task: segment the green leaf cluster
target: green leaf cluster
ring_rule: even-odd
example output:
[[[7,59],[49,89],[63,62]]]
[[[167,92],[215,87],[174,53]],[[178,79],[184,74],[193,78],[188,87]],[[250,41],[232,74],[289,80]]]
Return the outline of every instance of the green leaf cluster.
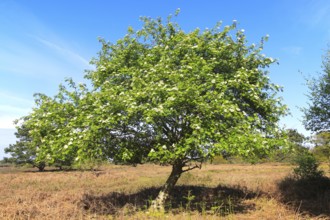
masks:
[[[297,167],[293,169],[294,174],[297,179],[316,179],[322,177],[324,174],[325,173],[321,170],[319,170],[319,164],[316,159],[313,155],[307,152],[308,153],[304,153],[298,154],[296,158],[295,157],[295,162],[297,165]]]
[[[204,30],[196,29],[190,32],[185,32],[169,17],[165,22],[161,19],[141,18],[144,23],[143,29],[136,31],[129,27],[127,35],[113,44],[101,39],[102,48],[97,57],[92,60],[95,69],[87,72],[86,77],[92,83],[90,90],[84,85],[76,85],[72,80],[68,80],[69,89],[61,85],[58,94],[53,98],[40,94],[36,94],[36,106],[23,125],[28,127],[32,145],[36,146],[36,160],[52,164],[58,161],[81,161],[93,158],[111,160],[118,163],[138,164],[150,161],[163,164],[178,164],[187,165],[193,162],[202,162],[224,152],[247,157],[256,157],[267,154],[274,148],[285,144],[278,126],[279,118],[286,113],[286,108],[276,94],[282,89],[271,83],[266,68],[276,61],[261,54],[266,38],[262,38],[258,45],[248,45],[244,30],[238,30],[235,23],[229,26],[222,27],[220,22],[214,28]]]
[[[313,136],[312,142],[315,144],[314,149],[313,147],[312,152],[316,159],[323,162],[328,162],[330,169],[330,132],[320,132]]]
[[[44,170],[46,164],[42,161],[36,161],[36,152],[37,148],[33,145],[31,136],[30,136],[28,127],[24,124],[20,124],[22,125],[18,126],[15,135],[18,140],[15,144],[12,144],[8,147],[4,149],[5,153],[11,154],[11,158],[4,158],[4,162],[9,163],[13,163],[17,165],[26,165],[28,164],[38,168],[40,171]],[[27,117],[24,117],[20,120],[25,121],[29,120],[29,119],[28,115]],[[19,121],[15,121],[16,124]]]
[[[323,60],[323,71],[318,78],[313,78],[307,81],[309,88],[309,93],[308,97],[310,102],[308,107],[303,109],[304,115],[304,121],[303,121],[305,128],[314,132],[323,132],[330,131],[330,51],[328,51]]]

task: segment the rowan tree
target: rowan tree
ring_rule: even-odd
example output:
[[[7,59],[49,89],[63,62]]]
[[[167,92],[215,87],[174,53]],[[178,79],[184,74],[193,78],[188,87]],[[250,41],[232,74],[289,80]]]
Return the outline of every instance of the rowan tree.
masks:
[[[224,151],[233,154],[254,157],[268,153],[272,147],[279,144],[277,125],[280,116],[285,115],[285,107],[276,95],[280,87],[271,83],[265,70],[274,60],[261,54],[266,38],[262,38],[260,44],[247,46],[244,30],[237,30],[235,24],[221,28],[220,23],[212,29],[203,31],[196,29],[187,33],[169,19],[165,22],[160,19],[143,18],[144,26],[139,32],[129,28],[127,35],[114,44],[101,40],[102,46],[99,57],[93,60],[96,70],[90,71],[86,77],[91,80],[93,87],[93,110],[87,116],[89,123],[80,134],[94,138],[99,141],[94,150],[109,148],[108,152],[115,161],[122,161],[130,163],[139,163],[147,161],[172,165],[172,171],[152,206],[157,209],[162,209],[169,194],[182,173],[200,167],[202,162]],[[85,143],[79,142],[80,147]]]
[[[271,83],[266,68],[276,61],[261,54],[266,36],[258,45],[248,44],[243,30],[237,30],[235,21],[232,25],[223,27],[218,23],[214,28],[204,30],[196,29],[190,32],[185,32],[169,17],[165,22],[161,19],[142,18],[144,24],[142,29],[137,31],[130,27],[126,36],[114,43],[101,40],[102,48],[97,58],[91,60],[96,69],[87,72],[86,77],[91,83],[92,89],[81,88],[73,99],[67,89],[65,95],[72,98],[65,102],[56,102],[43,100],[43,104],[32,113],[39,119],[31,122],[34,137],[41,140],[43,146],[39,152],[42,159],[56,152],[75,152],[77,162],[92,158],[107,158],[117,163],[137,164],[147,162],[172,166],[172,171],[157,198],[153,201],[152,208],[163,210],[165,202],[182,173],[200,167],[203,162],[223,152],[246,157],[256,157],[267,154],[274,148],[284,144],[278,128],[279,118],[286,113],[286,108],[276,94],[282,89]],[[41,128],[46,128],[48,135],[38,136]],[[40,121],[45,122],[40,127],[36,126]]]

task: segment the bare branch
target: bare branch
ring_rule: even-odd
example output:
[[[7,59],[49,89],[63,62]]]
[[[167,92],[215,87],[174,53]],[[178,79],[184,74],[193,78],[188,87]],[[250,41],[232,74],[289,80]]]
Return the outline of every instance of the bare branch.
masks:
[[[184,170],[182,170],[182,173],[192,170],[196,168],[197,168],[201,169],[202,165],[202,163],[198,164],[195,164],[195,165],[191,167],[192,166],[188,166],[188,168]]]

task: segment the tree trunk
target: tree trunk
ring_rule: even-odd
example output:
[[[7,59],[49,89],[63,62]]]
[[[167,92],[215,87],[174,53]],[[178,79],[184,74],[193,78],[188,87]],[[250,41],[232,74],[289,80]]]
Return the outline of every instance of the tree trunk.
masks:
[[[166,182],[161,189],[156,199],[152,201],[152,203],[149,209],[152,211],[165,211],[165,203],[168,198],[170,193],[173,189],[178,180],[183,172],[183,169],[182,169],[184,165],[180,162],[175,163],[172,165],[172,169],[171,173]]]
[[[45,168],[46,164],[43,162],[39,162],[41,163],[34,164],[34,167],[37,167],[39,171],[39,172],[43,172]]]

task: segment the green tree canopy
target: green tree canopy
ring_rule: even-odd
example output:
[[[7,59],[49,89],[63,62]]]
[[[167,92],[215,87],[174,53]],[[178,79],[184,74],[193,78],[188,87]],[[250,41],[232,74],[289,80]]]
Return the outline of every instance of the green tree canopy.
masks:
[[[71,81],[69,89],[63,88],[55,99],[39,96],[40,103],[34,110],[28,123],[32,138],[40,144],[37,155],[43,160],[74,155],[77,162],[92,158],[108,158],[116,162],[134,164],[148,162],[172,165],[172,171],[167,181],[153,204],[154,208],[163,208],[166,198],[182,173],[195,168],[200,167],[201,163],[224,151],[233,154],[248,157],[255,157],[269,153],[273,147],[285,144],[279,139],[278,120],[287,111],[276,94],[282,89],[271,83],[266,69],[274,60],[261,54],[266,37],[262,39],[259,45],[247,45],[244,30],[236,30],[236,23],[222,28],[220,22],[212,29],[203,31],[196,29],[190,32],[185,32],[169,18],[165,23],[160,19],[143,18],[143,29],[136,31],[129,27],[127,35],[113,44],[101,39],[102,47],[99,56],[92,61],[96,68],[85,75],[91,81],[92,89],[88,92],[85,86],[76,87]]]
[[[330,131],[330,52],[329,50],[323,60],[323,73],[317,78],[313,78],[308,81],[309,93],[308,97],[310,102],[307,108],[303,109],[304,113],[304,124],[305,128],[314,132]]]
[[[297,155],[304,154],[305,154],[310,150],[305,146],[304,145],[307,140],[307,139],[304,135],[300,133],[295,129],[286,129],[285,131],[287,139],[287,147],[279,146],[278,145],[278,149],[274,151],[272,155],[270,155],[272,160],[279,162],[293,162],[293,161]]]
[[[296,129],[288,129],[287,131],[287,135],[290,142],[296,146],[298,147],[302,147],[304,142],[306,139],[306,138],[303,134],[299,133]]]
[[[70,87],[70,91],[62,85],[60,85],[58,94],[52,98],[40,93],[35,94],[35,106],[30,115],[17,121],[18,127],[17,127],[20,140],[18,143],[7,150],[9,152],[15,150],[15,152],[21,151],[26,152],[19,146],[28,146],[29,151],[34,156],[33,163],[56,166],[61,168],[65,166],[70,167],[74,162],[78,154],[78,145],[72,145],[73,139],[71,133],[76,132],[76,129],[69,124],[76,119],[78,114],[77,107],[80,106],[80,98],[86,93],[85,85],[81,85],[77,86],[70,78],[67,81]],[[16,155],[11,156],[16,157]]]
[[[24,123],[29,120],[29,119],[28,115],[27,117],[23,117],[21,120],[22,124],[18,126],[15,135],[18,140],[15,144],[10,145],[4,149],[5,153],[8,153],[12,156],[9,158],[5,158],[4,161],[7,162],[13,163],[18,165],[22,165],[29,164],[33,166],[38,168],[41,171],[43,171],[45,167],[45,162],[36,159],[37,155],[37,148],[32,141],[31,135],[30,135],[28,127]],[[18,119],[15,123],[19,123]]]
[[[321,161],[327,161],[329,164],[329,169],[330,167],[330,132],[321,132],[314,135],[313,141],[315,145],[312,151],[316,158],[320,160]]]

